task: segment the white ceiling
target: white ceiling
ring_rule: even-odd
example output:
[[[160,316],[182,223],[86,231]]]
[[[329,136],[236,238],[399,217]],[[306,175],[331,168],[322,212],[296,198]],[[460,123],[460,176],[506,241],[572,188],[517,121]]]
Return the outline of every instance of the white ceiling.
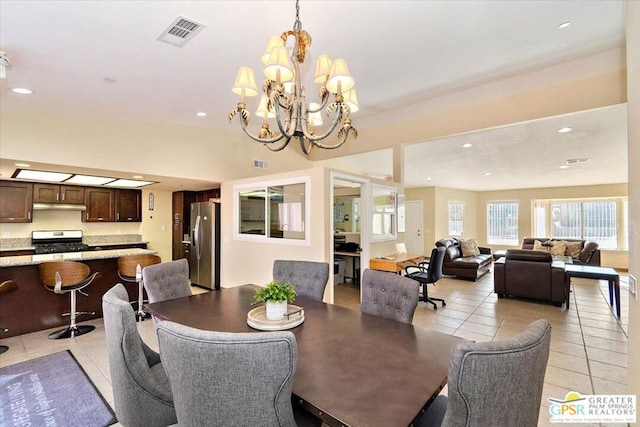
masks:
[[[238,100],[231,90],[238,66],[252,66],[259,80],[259,58],[269,36],[291,29],[295,14],[294,1],[0,1],[0,47],[13,62],[3,89],[0,108],[210,127],[231,128],[226,116]],[[624,1],[324,1],[302,0],[300,6],[300,20],[314,40],[303,70],[309,78],[318,53],[345,58],[356,81],[361,110],[353,116],[355,126],[361,129],[414,114],[424,114],[424,108],[407,108],[458,91],[625,46]],[[404,174],[406,186],[435,185],[479,190],[528,187],[536,176],[536,186],[577,185],[626,181],[626,109],[617,107],[508,127],[408,146]],[[181,49],[155,40],[179,14],[207,26]],[[391,175],[391,162],[388,151],[349,157],[356,170],[376,176]],[[577,165],[562,173],[557,168],[566,158],[591,157],[591,163]],[[5,89],[19,86],[31,88],[35,94],[21,97]],[[572,126],[577,131],[563,135],[553,133],[560,126]],[[463,151],[459,146],[470,140],[475,147]],[[559,23],[572,21],[568,29],[558,30]],[[317,91],[310,82],[308,99]],[[197,118],[196,111],[207,111],[207,117]],[[610,67],[619,67],[620,57]]]

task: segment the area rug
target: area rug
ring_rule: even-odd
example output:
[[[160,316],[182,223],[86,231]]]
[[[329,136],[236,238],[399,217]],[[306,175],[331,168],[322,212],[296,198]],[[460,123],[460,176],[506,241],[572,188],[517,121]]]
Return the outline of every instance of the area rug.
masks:
[[[86,374],[71,352],[67,350],[8,366],[0,368],[0,426],[63,426],[67,427],[108,426],[116,422],[115,414]]]

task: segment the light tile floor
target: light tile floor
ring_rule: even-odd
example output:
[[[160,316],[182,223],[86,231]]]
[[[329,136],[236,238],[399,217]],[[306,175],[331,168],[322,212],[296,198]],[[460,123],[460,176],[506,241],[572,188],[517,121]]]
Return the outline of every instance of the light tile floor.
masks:
[[[608,304],[607,282],[584,279],[572,279],[573,291],[570,308],[514,299],[498,299],[493,292],[493,276],[489,273],[476,282],[444,278],[429,288],[429,295],[446,299],[447,305],[436,310],[429,304],[419,303],[414,316],[414,325],[433,329],[478,341],[486,341],[507,338],[521,331],[530,321],[540,318],[547,318],[552,325],[551,351],[547,368],[538,426],[550,426],[547,397],[563,398],[568,391],[576,391],[582,394],[627,394],[628,280],[627,274],[621,275],[622,315],[620,321],[613,315]],[[41,331],[1,340],[2,344],[9,345],[10,350],[0,356],[0,367],[69,348],[107,401],[114,406],[102,319],[97,319],[85,323],[96,325],[96,330],[80,337],[64,340],[48,340],[47,335],[54,330]],[[336,285],[336,304],[359,309],[359,289],[352,285]],[[151,320],[137,323],[140,334],[150,346],[157,349],[157,342]],[[193,293],[204,291],[194,287]]]

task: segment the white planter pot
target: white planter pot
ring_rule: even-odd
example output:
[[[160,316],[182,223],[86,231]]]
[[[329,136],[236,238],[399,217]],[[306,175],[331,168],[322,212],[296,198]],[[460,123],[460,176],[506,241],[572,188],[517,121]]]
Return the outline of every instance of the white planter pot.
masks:
[[[284,319],[284,316],[287,312],[287,300],[280,302],[274,302],[266,301],[266,315],[267,319],[272,320],[280,320]]]

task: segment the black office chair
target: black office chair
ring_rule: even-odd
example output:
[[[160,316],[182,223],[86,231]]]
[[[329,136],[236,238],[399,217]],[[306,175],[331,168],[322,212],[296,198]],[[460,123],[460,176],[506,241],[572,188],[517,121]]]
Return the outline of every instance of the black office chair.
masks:
[[[417,265],[413,265],[405,267],[406,277],[410,278],[419,282],[422,286],[422,296],[421,301],[428,302],[432,304],[437,311],[437,305],[435,301],[440,301],[444,307],[446,303],[442,298],[430,298],[428,295],[428,291],[427,286],[429,283],[434,284],[442,277],[442,270],[445,252],[447,250],[443,247],[437,247],[432,249],[431,256],[429,262],[422,262]]]

